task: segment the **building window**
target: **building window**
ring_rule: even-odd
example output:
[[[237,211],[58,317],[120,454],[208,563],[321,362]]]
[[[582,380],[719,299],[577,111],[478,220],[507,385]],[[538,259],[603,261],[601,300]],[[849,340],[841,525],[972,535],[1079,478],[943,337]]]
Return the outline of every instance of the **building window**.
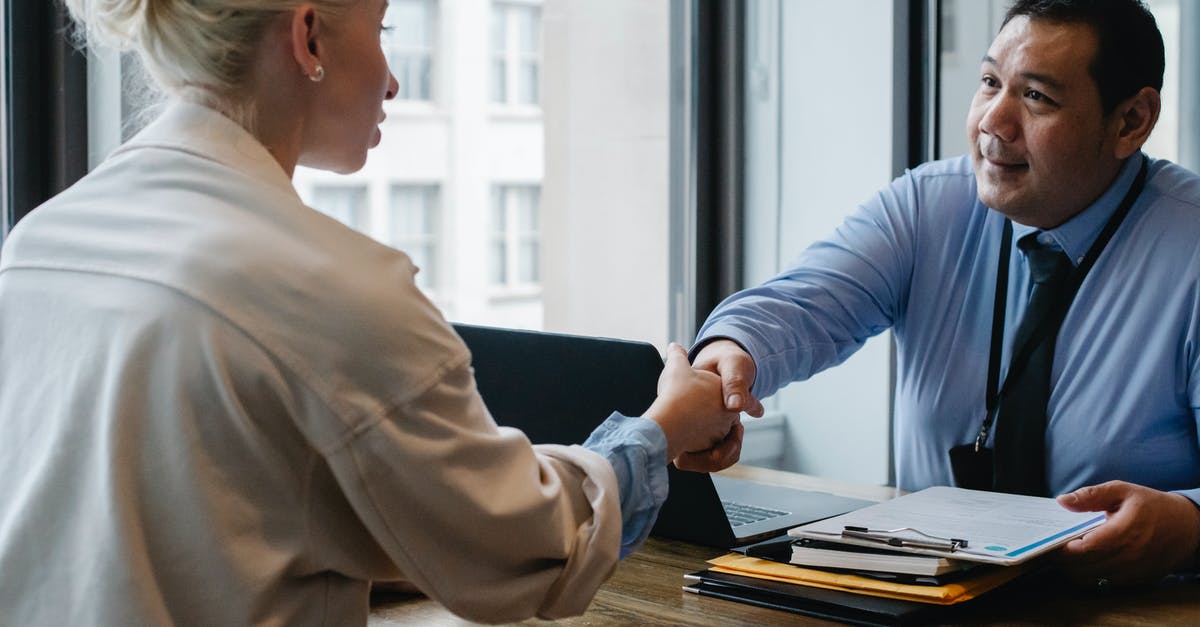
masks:
[[[521,4],[496,3],[492,5],[491,28],[491,85],[493,102],[512,105],[537,106],[540,98],[539,83],[541,48],[541,36],[540,7]]]
[[[540,285],[540,238],[539,215],[540,189],[536,186],[523,185],[519,186],[495,186],[492,191],[490,276],[493,286],[512,287],[532,287]]]
[[[416,284],[424,289],[434,288],[437,284],[438,275],[437,260],[439,230],[438,225],[440,210],[440,191],[437,185],[397,185],[392,187],[390,197],[391,229],[389,243],[407,254],[421,271],[416,274]]]
[[[435,6],[433,0],[390,0],[384,24],[388,29],[384,31],[383,40],[389,66],[398,81],[399,87],[396,98],[400,100],[419,101],[431,101],[435,20]]]
[[[352,185],[314,185],[312,192],[312,206],[319,211],[336,219],[351,228],[364,232],[369,232],[368,217],[367,192],[366,186]]]

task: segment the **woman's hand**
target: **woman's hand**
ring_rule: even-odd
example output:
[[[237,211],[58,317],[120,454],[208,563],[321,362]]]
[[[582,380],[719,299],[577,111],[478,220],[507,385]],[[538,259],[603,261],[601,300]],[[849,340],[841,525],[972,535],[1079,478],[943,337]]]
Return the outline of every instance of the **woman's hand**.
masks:
[[[659,424],[667,438],[668,458],[676,462],[677,467],[687,470],[718,470],[735,463],[740,452],[742,430],[738,412],[727,410],[723,399],[721,377],[711,372],[693,369],[682,346],[672,343],[667,350],[666,364],[658,382],[658,397],[643,416]]]

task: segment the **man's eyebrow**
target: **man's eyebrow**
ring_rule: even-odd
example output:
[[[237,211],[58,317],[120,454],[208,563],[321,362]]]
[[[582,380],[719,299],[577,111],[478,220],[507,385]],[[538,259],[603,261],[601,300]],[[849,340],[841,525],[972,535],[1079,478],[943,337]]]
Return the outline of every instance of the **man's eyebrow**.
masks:
[[[1061,81],[1049,75],[1035,72],[1023,72],[1019,75],[1028,80],[1041,83],[1053,88],[1061,88],[1063,84]],[[998,65],[997,61],[989,55],[985,54],[982,59],[983,64]]]
[[[1041,83],[1052,88],[1062,88],[1062,82],[1048,75],[1036,73],[1037,72],[1022,72],[1021,76],[1031,81]]]

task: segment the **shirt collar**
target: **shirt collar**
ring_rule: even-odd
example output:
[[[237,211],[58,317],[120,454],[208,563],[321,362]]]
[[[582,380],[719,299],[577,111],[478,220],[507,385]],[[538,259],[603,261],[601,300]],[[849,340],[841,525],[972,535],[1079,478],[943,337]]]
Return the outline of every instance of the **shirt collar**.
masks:
[[[144,129],[115,151],[113,155],[145,147],[153,147],[180,150],[215,161],[247,174],[272,187],[299,198],[290,178],[263,144],[237,123],[212,109],[196,103],[176,100],[168,104],[162,113]]]
[[[1133,157],[1126,159],[1113,183],[1096,201],[1073,217],[1057,227],[1044,231],[1037,237],[1040,243],[1057,247],[1066,253],[1074,265],[1078,266],[1098,235],[1117,208],[1131,186],[1145,155],[1140,152]],[[1013,232],[1016,241],[1028,234],[1039,230],[1035,227],[1028,226],[1013,222]]]

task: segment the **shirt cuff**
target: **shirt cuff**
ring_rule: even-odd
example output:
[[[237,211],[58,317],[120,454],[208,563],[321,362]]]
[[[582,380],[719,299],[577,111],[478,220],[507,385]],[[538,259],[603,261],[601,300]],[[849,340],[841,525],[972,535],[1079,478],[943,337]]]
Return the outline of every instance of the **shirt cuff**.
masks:
[[[630,417],[614,412],[608,419],[594,430],[582,446],[605,457],[612,466],[617,480],[622,516],[621,558],[623,558],[639,548],[648,536],[668,493],[668,480],[666,455],[667,445],[665,436],[657,423],[641,417]]]

